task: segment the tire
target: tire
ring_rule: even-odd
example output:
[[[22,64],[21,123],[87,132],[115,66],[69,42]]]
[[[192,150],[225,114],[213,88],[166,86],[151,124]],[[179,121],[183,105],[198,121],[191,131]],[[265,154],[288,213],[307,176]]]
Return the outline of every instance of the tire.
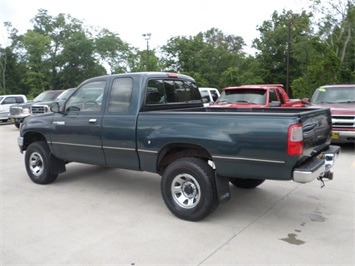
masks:
[[[255,188],[261,184],[266,180],[264,179],[252,179],[234,178],[229,178],[229,181],[235,186],[239,188],[247,189],[251,189]]]
[[[57,178],[58,174],[51,174],[50,155],[50,151],[47,143],[43,141],[38,142],[34,142],[29,145],[25,153],[25,164],[26,170],[30,178],[34,183],[41,184],[48,184],[53,182]]]
[[[204,218],[213,212],[217,207],[219,203],[214,175],[214,171],[207,163],[200,159],[194,158],[183,158],[175,161],[168,166],[164,172],[161,181],[161,192],[165,203],[169,210],[178,218],[189,221],[197,221]]]

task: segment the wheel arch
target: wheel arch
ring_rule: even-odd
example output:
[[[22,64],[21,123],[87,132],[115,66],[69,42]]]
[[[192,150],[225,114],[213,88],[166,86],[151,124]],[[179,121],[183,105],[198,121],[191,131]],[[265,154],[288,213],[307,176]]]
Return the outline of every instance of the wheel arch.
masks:
[[[205,161],[212,160],[211,154],[204,148],[200,146],[195,144],[183,143],[173,143],[167,145],[161,149],[157,157],[157,161],[156,170],[159,175],[162,175],[167,166],[172,162],[178,159],[186,157],[190,157],[199,158]]]
[[[31,143],[38,141],[43,141],[47,143],[47,140],[44,135],[38,132],[26,132],[23,138],[23,150],[25,151]]]

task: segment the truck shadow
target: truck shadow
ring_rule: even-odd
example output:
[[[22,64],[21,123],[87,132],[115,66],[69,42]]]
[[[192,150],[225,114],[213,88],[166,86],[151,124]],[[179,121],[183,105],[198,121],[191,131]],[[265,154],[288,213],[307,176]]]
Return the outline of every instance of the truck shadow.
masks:
[[[161,195],[160,186],[161,177],[159,175],[146,172],[140,172],[128,170],[112,168],[73,163],[67,165],[67,171],[59,176],[54,185],[82,193],[84,191],[105,197],[105,193],[116,194],[117,199],[128,200],[133,204],[135,202],[141,206],[147,204],[155,204],[154,208],[166,208]],[[232,196],[231,200],[225,204],[221,204],[213,214],[206,219],[209,220],[218,221],[221,219],[234,219],[235,216],[244,217],[247,221],[260,214],[264,209],[278,201],[285,194],[280,192],[286,184],[280,185],[266,185],[262,184],[260,187],[253,189],[240,189],[230,184],[230,189]],[[286,186],[291,190],[296,185],[288,181]],[[153,207],[146,205],[147,210]],[[273,181],[278,184],[280,181]],[[266,180],[265,184],[269,183]]]
[[[348,143],[344,144],[333,144],[341,147],[341,151],[344,152],[354,152],[355,150],[355,143]]]

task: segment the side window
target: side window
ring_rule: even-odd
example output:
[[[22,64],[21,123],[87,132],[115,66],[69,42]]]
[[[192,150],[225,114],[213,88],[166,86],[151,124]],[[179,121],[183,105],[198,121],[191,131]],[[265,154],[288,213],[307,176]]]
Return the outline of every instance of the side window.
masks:
[[[24,101],[23,97],[16,97],[16,103],[20,104],[18,103],[24,103]]]
[[[275,89],[270,89],[269,92],[269,102],[271,103],[273,101],[278,101],[276,94],[274,90]]]
[[[14,97],[6,97],[4,101],[3,100],[2,104],[15,104],[16,102],[16,98]]]
[[[207,90],[200,90],[201,96],[204,103],[206,103],[210,102],[210,99],[209,94]]]
[[[211,90],[211,92],[212,98],[214,102],[217,101],[218,97],[217,91],[213,90]]]
[[[102,95],[107,81],[95,81],[91,82],[85,84],[78,89],[70,98],[67,103],[65,108],[67,112],[101,112]]]
[[[132,91],[133,87],[133,82],[132,78],[116,78],[113,83],[109,101],[108,110],[108,112],[117,112],[121,113],[128,112],[130,107]]]

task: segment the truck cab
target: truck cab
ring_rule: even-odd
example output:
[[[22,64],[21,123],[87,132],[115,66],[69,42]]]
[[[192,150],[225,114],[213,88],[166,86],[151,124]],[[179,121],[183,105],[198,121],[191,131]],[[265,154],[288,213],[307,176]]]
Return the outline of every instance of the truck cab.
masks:
[[[18,104],[26,103],[27,102],[27,98],[25,95],[19,94],[15,94],[13,95],[1,95],[0,98],[0,121],[5,122],[7,122],[9,118],[10,107],[13,105]]]
[[[220,93],[217,88],[200,87],[199,90],[201,94],[202,100],[204,104],[205,107],[209,106],[215,102],[220,97]]]

